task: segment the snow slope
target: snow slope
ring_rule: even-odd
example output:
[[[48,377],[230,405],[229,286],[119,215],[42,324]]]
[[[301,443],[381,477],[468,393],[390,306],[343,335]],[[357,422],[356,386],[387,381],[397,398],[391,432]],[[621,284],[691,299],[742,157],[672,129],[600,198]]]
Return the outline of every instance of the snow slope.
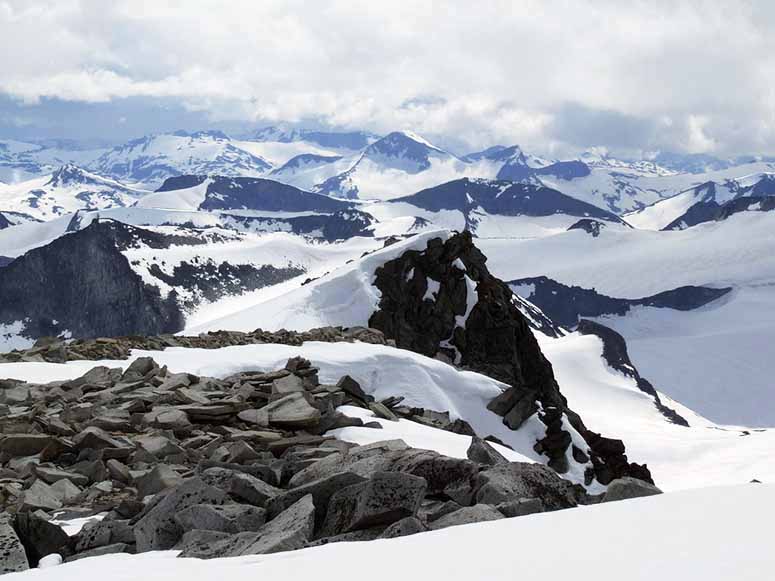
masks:
[[[206,560],[176,559],[176,551],[152,552],[134,556],[123,554],[84,559],[56,567],[7,575],[8,581],[102,581],[108,577],[113,581],[167,581],[171,579],[248,581],[285,578],[291,571],[294,578],[327,581],[360,581],[366,576],[372,581],[394,581],[398,579],[444,579],[448,581],[483,579],[490,581],[573,579],[580,581],[621,581],[623,576],[632,581],[674,580],[731,581],[764,581],[775,567],[775,554],[771,550],[770,524],[775,518],[775,485],[748,485],[669,494],[462,526],[407,537],[361,543],[336,543],[304,550],[270,555]]]
[[[775,331],[771,313],[775,312],[775,217],[772,213],[742,212],[720,222],[705,223],[683,231],[603,230],[597,238],[580,231],[566,232],[545,238],[481,240],[477,243],[488,258],[488,266],[495,275],[505,280],[544,275],[563,283],[594,289],[609,296],[628,298],[647,296],[686,285],[733,287],[731,295],[695,311],[684,313],[647,308],[635,308],[622,318],[614,317],[600,321],[622,333],[630,346],[630,356],[643,375],[655,383],[657,388],[717,421],[750,425],[775,425],[775,394],[772,379],[775,375],[775,367],[769,346],[775,344]]]
[[[278,297],[274,296],[263,299],[250,307],[222,318],[210,321],[206,324],[187,328],[184,333],[197,333],[221,329],[249,331],[259,327],[270,330],[285,328],[302,330],[331,325],[354,326],[366,326],[379,301],[379,290],[372,285],[373,273],[378,266],[410,249],[425,249],[429,238],[449,236],[446,231],[430,231],[376,251],[355,262],[339,267],[328,275]]]

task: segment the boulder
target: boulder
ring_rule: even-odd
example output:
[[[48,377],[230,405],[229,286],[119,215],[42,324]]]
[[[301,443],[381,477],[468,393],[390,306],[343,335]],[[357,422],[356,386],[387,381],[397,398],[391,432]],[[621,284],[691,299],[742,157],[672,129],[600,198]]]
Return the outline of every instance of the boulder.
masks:
[[[246,422],[266,427],[270,426],[290,430],[297,430],[313,427],[320,422],[321,412],[307,401],[308,393],[294,392],[270,403],[263,408],[257,409],[244,410],[238,414],[239,419]]]
[[[301,548],[306,545],[313,533],[314,523],[314,506],[311,495],[307,495],[298,501],[274,519],[266,523],[258,532],[242,532],[222,539],[209,542],[189,543],[179,556],[201,558],[205,559],[257,554],[265,554]]]
[[[77,449],[90,449],[101,450],[107,448],[118,448],[125,447],[125,443],[113,438],[109,433],[102,429],[95,426],[91,426],[86,428],[75,436],[74,435],[73,441]]]
[[[270,499],[266,505],[267,512],[270,519],[274,517],[308,494],[312,496],[316,511],[317,525],[321,524],[326,514],[330,498],[333,494],[342,489],[365,481],[364,478],[351,472],[342,472],[288,490]]]
[[[113,544],[102,546],[73,555],[64,560],[66,562],[70,562],[85,558],[93,557],[111,554],[130,552],[130,546],[124,543],[117,543]]]
[[[608,502],[634,498],[661,494],[662,492],[659,488],[647,482],[630,477],[623,477],[612,481],[608,486],[607,490],[602,499],[602,502]]]
[[[422,532],[429,530],[427,526],[418,518],[414,516],[410,516],[397,521],[385,529],[385,530],[378,538],[385,539],[407,536]]]
[[[22,543],[17,534],[9,522],[8,515],[0,515],[0,575],[28,570],[30,566]]]
[[[501,519],[505,516],[495,508],[489,505],[483,504],[478,504],[468,507],[464,507],[458,510],[445,515],[429,524],[431,530],[437,530],[448,527]]]
[[[330,499],[326,516],[321,529],[321,536],[330,536],[381,525],[389,525],[403,518],[415,515],[428,487],[424,478],[405,473],[385,472],[378,472],[368,481],[346,487],[333,494]]]
[[[58,439],[52,436],[41,434],[10,434],[0,438],[0,451],[13,457],[24,457],[38,454],[48,447],[54,445],[59,445],[60,443]]]
[[[527,498],[540,498],[547,510],[555,510],[577,506],[579,492],[574,485],[558,476],[553,470],[541,464],[523,463],[514,462],[504,465],[498,465],[479,473],[477,479],[477,491],[475,497],[477,503],[496,505],[511,501]]]
[[[70,504],[78,498],[82,491],[68,479],[63,479],[56,482],[50,486],[49,491],[64,505]]]
[[[59,499],[57,494],[46,484],[41,480],[35,480],[29,488],[25,490],[22,496],[22,502],[20,507],[20,511],[34,511],[39,509],[48,510],[55,510],[61,508],[63,504]]]
[[[268,500],[283,493],[282,490],[271,485],[256,477],[246,473],[234,473],[230,478],[228,491],[234,497],[259,507],[264,507]]]
[[[43,519],[32,513],[20,513],[15,516],[13,526],[25,550],[30,567],[37,567],[41,558],[54,553],[59,553],[68,542],[69,538],[62,528]]]
[[[165,489],[179,485],[183,479],[177,472],[168,465],[164,464],[157,464],[155,467],[143,475],[134,479],[134,483],[138,490],[138,495],[141,499],[149,495],[155,494]]]
[[[81,474],[70,472],[53,467],[36,465],[34,469],[35,474],[42,480],[48,484],[53,484],[60,480],[67,479],[72,483],[81,486],[85,486],[89,484],[89,478]]]
[[[135,543],[134,532],[126,520],[103,520],[86,524],[75,537],[75,548],[76,552],[81,552],[108,545],[119,543],[123,543],[129,545]]]
[[[236,533],[246,531],[257,531],[266,523],[266,513],[264,509],[249,505],[234,504],[224,505],[201,504],[189,507],[179,513],[175,517],[182,528],[187,531],[194,530],[204,530],[228,533]]]
[[[348,375],[344,375],[337,383],[336,386],[343,391],[352,397],[364,402],[368,402],[371,398],[365,393],[358,382]]]
[[[199,478],[194,477],[185,481],[179,486],[169,491],[166,495],[138,520],[134,528],[138,553],[153,550],[164,550],[171,549],[178,542],[184,531],[175,518],[175,516],[190,506],[201,504],[224,504],[229,499],[224,491],[206,484]]]
[[[127,368],[121,377],[121,381],[124,383],[128,383],[148,379],[157,374],[160,370],[158,364],[150,357],[141,357],[134,360]]]
[[[506,517],[510,518],[543,512],[544,510],[543,504],[539,498],[524,498],[521,499],[510,501],[499,504],[496,508]]]
[[[507,464],[510,462],[497,451],[494,447],[484,440],[474,435],[467,451],[467,456],[469,460],[488,466],[493,466],[501,464]]]
[[[314,524],[314,514],[315,510],[312,495],[303,497],[263,527],[256,534],[256,538],[241,551],[240,555],[267,554],[301,548],[312,538]]]
[[[304,392],[304,386],[302,378],[296,375],[293,374],[273,380],[272,385],[272,394],[287,394],[297,392]]]

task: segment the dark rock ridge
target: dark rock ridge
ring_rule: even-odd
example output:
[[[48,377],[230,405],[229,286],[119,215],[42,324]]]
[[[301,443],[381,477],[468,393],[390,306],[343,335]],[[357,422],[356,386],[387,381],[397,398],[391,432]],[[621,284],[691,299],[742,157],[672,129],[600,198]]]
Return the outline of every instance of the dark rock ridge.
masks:
[[[8,265],[12,262],[13,262],[14,258],[10,257],[0,256],[0,268],[4,267]]]
[[[678,230],[683,229],[707,222],[724,220],[738,213],[748,211],[775,211],[775,194],[763,196],[745,196],[734,199],[719,205],[715,200],[701,201],[693,205],[682,215],[663,228],[663,230]]]
[[[475,229],[477,220],[473,210],[482,210],[492,215],[542,217],[557,214],[566,214],[571,216],[590,217],[622,224],[622,219],[612,213],[544,186],[527,183],[517,183],[506,181],[463,178],[427,189],[412,195],[392,200],[393,203],[398,202],[408,203],[428,211],[457,210],[465,214],[468,230]]]
[[[650,482],[651,478],[647,467],[628,462],[622,441],[603,437],[587,429],[579,416],[569,409],[554,377],[552,367],[542,353],[526,318],[516,306],[514,295],[508,285],[491,275],[485,266],[486,258],[476,247],[469,231],[452,235],[446,242],[439,238],[431,239],[424,251],[410,251],[376,269],[374,284],[381,292],[381,302],[369,321],[369,326],[379,329],[400,347],[432,357],[441,355],[454,363],[490,376],[512,386],[490,404],[489,409],[504,417],[504,424],[516,430],[535,412],[546,426],[546,436],[537,442],[535,450],[549,458],[549,465],[561,473],[568,471],[571,452],[574,461],[587,466],[585,475],[588,482],[595,478],[604,485],[618,477],[631,475]],[[587,441],[588,450],[581,450],[571,446],[572,437],[565,427],[565,420]]]
[[[731,291],[731,287],[715,288],[696,286],[685,286],[658,293],[648,297],[633,299],[614,298],[599,293],[593,289],[565,285],[547,277],[541,276],[514,280],[507,282],[511,289],[522,296],[542,311],[555,323],[572,329],[582,317],[596,317],[606,315],[624,315],[634,306],[645,306],[688,311],[701,307],[726,295]]]
[[[46,246],[29,251],[0,270],[0,323],[25,322],[25,335],[34,338],[69,331],[74,337],[137,334],[156,334],[181,330],[183,323],[181,312],[173,297],[162,300],[158,289],[145,285],[119,250],[131,242],[139,230],[112,222],[95,222],[84,230],[58,238]],[[166,243],[151,236],[146,242]]]
[[[205,199],[198,208],[202,210],[233,210],[240,209],[262,211],[303,212],[323,212],[328,213],[347,210],[353,207],[352,202],[334,199],[320,194],[303,191],[293,186],[267,179],[257,178],[213,176],[207,187]],[[169,191],[172,186],[165,183],[161,186],[164,191]]]
[[[375,401],[348,375],[333,385],[320,384],[317,368],[302,356],[289,359],[283,370],[248,370],[223,378],[203,377],[184,372],[174,373],[148,357],[135,359],[125,370],[96,367],[79,378],[40,385],[6,379],[3,392],[7,409],[0,438],[0,502],[5,518],[0,523],[0,572],[25,570],[53,552],[70,561],[95,555],[179,549],[182,557],[208,558],[271,553],[335,542],[388,538],[459,525],[595,503],[601,501],[541,464],[511,463],[487,442],[473,436],[467,459],[451,458],[432,451],[411,448],[400,439],[359,446],[325,435],[329,430],[349,426],[379,429],[382,424],[345,416],[335,410],[344,404],[368,408],[385,421],[436,419],[439,428],[473,434],[438,414],[401,405],[400,397]],[[88,522],[78,534],[69,538],[50,520],[55,513],[60,518],[86,517],[106,511],[104,520]],[[611,500],[659,492],[632,479],[613,481]]]
[[[630,359],[628,353],[625,339],[614,330],[599,323],[583,319],[578,324],[577,332],[586,335],[595,335],[603,341],[603,357],[609,366],[623,374],[634,379],[639,389],[653,398],[656,407],[660,413],[673,423],[689,427],[688,421],[677,412],[663,403],[657,391],[649,381],[642,377]]]
[[[181,262],[170,269],[163,269],[157,261],[147,266],[149,275],[174,288],[165,299],[157,287],[145,283],[133,267],[140,267],[138,263],[129,263],[122,251],[142,247],[163,250],[182,245],[196,246],[230,239],[217,231],[201,231],[179,228],[179,234],[160,233],[109,220],[96,219],[81,229],[81,213],[74,215],[69,226],[73,231],[43,247],[30,251],[0,271],[0,292],[4,298],[0,307],[0,322],[11,323],[21,320],[24,324],[23,335],[32,339],[50,335],[56,336],[67,331],[74,338],[130,335],[155,335],[180,331],[184,324],[184,313],[205,300],[212,301],[227,295],[240,294],[284,281],[304,273],[303,268],[296,266],[237,264],[218,262],[206,257]]]

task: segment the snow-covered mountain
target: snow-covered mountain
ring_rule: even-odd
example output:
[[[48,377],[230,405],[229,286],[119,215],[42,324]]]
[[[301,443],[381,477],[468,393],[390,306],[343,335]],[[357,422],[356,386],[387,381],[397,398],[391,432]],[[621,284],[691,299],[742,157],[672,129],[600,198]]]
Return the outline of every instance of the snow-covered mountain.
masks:
[[[481,239],[477,242],[487,256],[490,269],[503,280],[545,276],[566,285],[574,285],[612,297],[639,299],[688,285],[732,289],[728,294],[700,308],[686,312],[649,306],[635,306],[623,315],[610,315],[597,319],[625,336],[633,362],[659,390],[717,422],[764,426],[772,424],[772,369],[762,347],[775,341],[773,316],[775,305],[772,290],[775,280],[775,216],[773,212],[739,212],[722,221],[715,221],[676,231],[603,228],[596,238],[579,229],[531,239]],[[745,385],[745,397],[740,393],[739,385]]]
[[[723,211],[731,202],[744,198],[751,198],[751,204],[757,203],[762,199],[775,196],[775,174],[768,172],[764,173],[755,173],[737,178],[720,181],[708,181],[681,192],[669,198],[625,216],[626,221],[639,228],[652,229],[682,229],[704,222],[725,217],[728,213]],[[747,205],[744,199],[736,204],[736,208],[729,206],[729,210],[733,213]]]
[[[383,200],[399,197],[442,182],[464,176],[467,164],[456,156],[435,146],[421,137],[409,131],[399,131],[391,133],[369,145],[362,153],[355,158],[349,168],[326,179],[314,187],[315,191],[336,197]]]
[[[150,188],[158,187],[166,178],[188,174],[214,174],[230,176],[260,176],[272,168],[271,164],[261,157],[238,147],[227,135],[219,131],[201,131],[192,133],[181,131],[175,133],[148,136],[119,145],[99,156],[90,167],[103,174],[112,176],[123,181],[138,183]]]
[[[416,231],[428,228],[447,228],[453,230],[469,230],[479,237],[539,236],[566,230],[581,218],[590,218],[604,221],[615,227],[626,227],[623,221],[614,214],[538,184],[511,181],[461,178],[411,195],[379,203],[366,204],[362,207],[382,223],[376,226],[378,233],[399,233]]]
[[[354,151],[361,150],[380,138],[374,134],[362,131],[340,132],[323,131],[302,129],[291,129],[279,126],[270,126],[259,130],[247,136],[246,139],[257,142],[271,142],[282,143],[305,142],[315,144],[321,147]]]
[[[18,213],[30,219],[47,220],[83,209],[88,210],[130,206],[149,192],[127,186],[114,180],[100,176],[76,166],[69,164],[59,168],[50,175],[14,184],[0,185],[0,210]]]

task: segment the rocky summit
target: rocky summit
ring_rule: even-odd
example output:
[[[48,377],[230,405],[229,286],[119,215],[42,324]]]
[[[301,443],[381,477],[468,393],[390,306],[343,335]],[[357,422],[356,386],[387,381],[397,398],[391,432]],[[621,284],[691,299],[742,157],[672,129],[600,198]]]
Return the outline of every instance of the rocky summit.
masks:
[[[648,467],[628,462],[623,441],[601,436],[587,428],[579,415],[571,410],[556,381],[551,364],[542,353],[527,318],[520,310],[518,301],[507,284],[491,275],[486,265],[486,258],[474,244],[470,233],[466,231],[452,235],[446,242],[439,238],[430,239],[425,250],[408,252],[376,269],[374,284],[382,293],[378,308],[368,323],[396,341],[396,346],[434,357],[441,357],[450,362],[479,372],[504,382],[511,387],[490,403],[489,409],[504,418],[504,423],[512,429],[519,429],[526,420],[538,411],[547,433],[535,445],[535,450],[548,457],[549,465],[562,474],[569,470],[569,450],[572,461],[588,465],[586,477],[588,484],[594,478],[605,485],[616,478],[631,476],[647,481],[652,481]],[[574,444],[568,424],[584,439],[592,453],[588,455]]]
[[[297,356],[275,371],[246,371],[220,379],[170,371],[149,358],[137,358],[125,369],[96,366],[80,378],[41,385],[7,380],[2,385],[3,434],[0,438],[0,502],[6,516],[0,528],[3,549],[0,566],[6,572],[34,567],[47,555],[57,553],[67,561],[111,553],[177,549],[181,556],[205,558],[269,553],[328,543],[394,537],[468,523],[504,518],[595,503],[614,494],[617,499],[649,494],[659,489],[633,478],[613,482],[606,496],[594,496],[539,464],[509,462],[485,439],[479,438],[465,421],[450,421],[448,414],[402,405],[400,397],[377,400],[366,394],[353,378],[346,375],[333,385],[319,383],[317,367]],[[346,416],[335,409],[345,404],[366,408],[385,421],[410,421],[471,436],[468,459],[450,458],[436,452],[411,448],[403,440],[386,440],[367,445],[350,444],[326,434],[331,430],[354,425],[380,430],[381,424]],[[93,517],[75,536],[68,536],[56,523],[56,518]]]

